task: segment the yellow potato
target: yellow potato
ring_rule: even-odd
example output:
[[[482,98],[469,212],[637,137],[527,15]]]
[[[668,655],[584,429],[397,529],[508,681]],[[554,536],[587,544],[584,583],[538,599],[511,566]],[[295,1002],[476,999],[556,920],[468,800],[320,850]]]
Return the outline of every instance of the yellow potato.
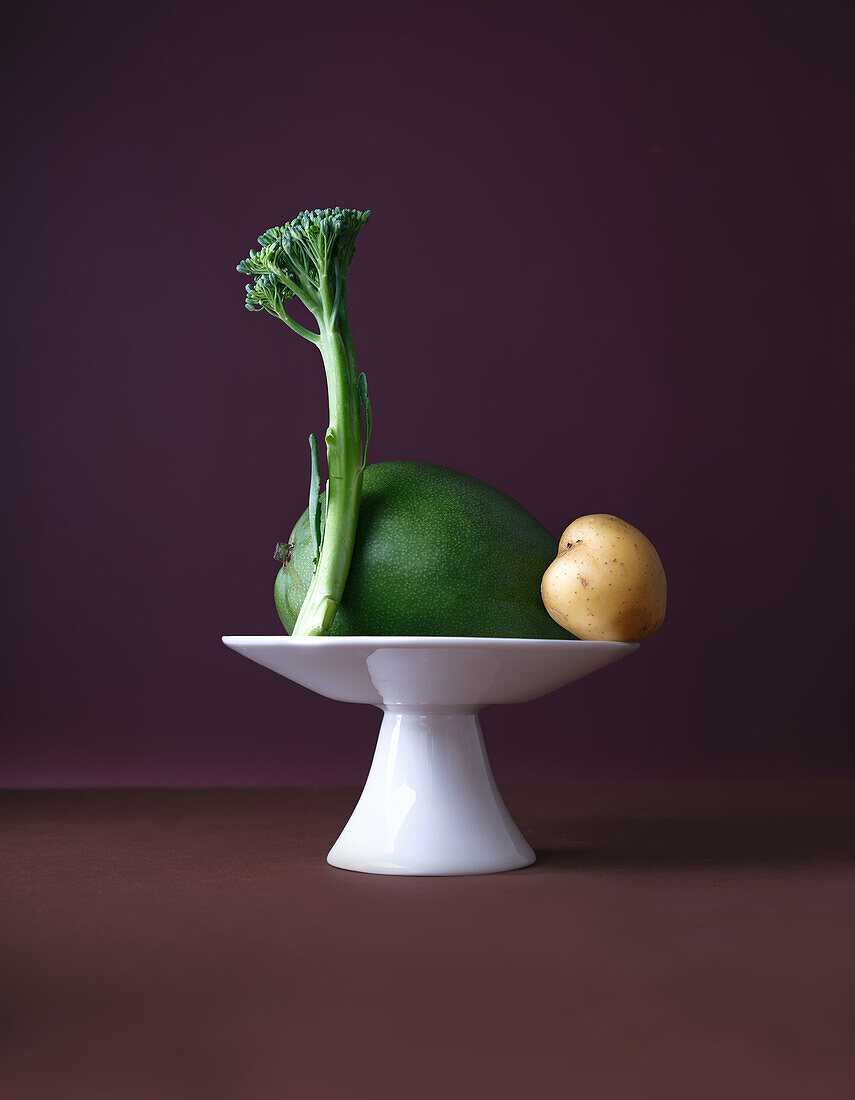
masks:
[[[543,576],[541,592],[545,608],[553,619],[581,640],[642,641],[657,631],[664,620],[666,607],[666,578],[660,558],[652,543],[635,527],[613,515],[596,514],[579,518],[568,526],[561,537],[558,554]]]

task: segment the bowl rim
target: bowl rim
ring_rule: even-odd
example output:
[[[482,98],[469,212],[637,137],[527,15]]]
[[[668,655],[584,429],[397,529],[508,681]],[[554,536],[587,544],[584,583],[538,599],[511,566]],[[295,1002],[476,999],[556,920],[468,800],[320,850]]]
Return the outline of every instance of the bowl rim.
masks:
[[[424,648],[438,647],[457,648],[488,645],[502,647],[523,646],[527,648],[555,648],[581,644],[594,647],[616,647],[628,649],[637,649],[641,642],[624,642],[604,640],[560,639],[493,638],[469,636],[411,636],[405,635],[317,636],[261,635],[255,636],[227,635],[222,637],[222,642],[228,646],[238,645],[293,646],[324,646],[346,648],[381,644],[390,648],[418,646]]]

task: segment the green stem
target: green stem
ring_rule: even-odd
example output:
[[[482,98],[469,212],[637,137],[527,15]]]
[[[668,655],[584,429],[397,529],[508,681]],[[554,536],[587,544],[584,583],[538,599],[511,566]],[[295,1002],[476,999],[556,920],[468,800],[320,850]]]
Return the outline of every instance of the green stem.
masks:
[[[329,401],[330,419],[326,440],[329,479],[326,497],[326,520],[318,564],[293,630],[293,636],[327,635],[343,595],[354,546],[363,478],[361,413],[358,394],[355,356],[346,316],[342,310],[332,317],[332,303],[326,293],[323,311],[318,317],[320,330],[318,342],[325,366]]]
[[[306,328],[287,314],[284,309],[277,305],[276,312],[276,316],[283,321],[295,332],[311,343],[319,344],[319,336]]]

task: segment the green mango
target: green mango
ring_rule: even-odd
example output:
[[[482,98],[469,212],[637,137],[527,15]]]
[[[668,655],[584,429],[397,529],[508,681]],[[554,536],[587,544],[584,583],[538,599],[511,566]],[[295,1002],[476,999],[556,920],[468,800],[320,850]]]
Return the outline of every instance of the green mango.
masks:
[[[541,603],[541,577],[556,555],[557,539],[525,509],[507,495],[470,476],[437,465],[402,461],[373,464],[365,471],[354,552],[345,591],[331,628],[332,636],[375,635],[456,636],[570,639],[574,637],[552,620]],[[291,555],[277,575],[273,592],[277,611],[287,632],[292,630],[312,576],[313,548],[307,509],[299,519],[289,539]]]

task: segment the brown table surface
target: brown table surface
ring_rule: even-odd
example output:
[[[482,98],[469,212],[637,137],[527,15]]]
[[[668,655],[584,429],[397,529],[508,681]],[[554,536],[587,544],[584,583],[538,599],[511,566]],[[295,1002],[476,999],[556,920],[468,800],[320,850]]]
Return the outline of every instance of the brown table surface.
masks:
[[[534,867],[502,875],[444,879],[367,876],[331,869],[323,859],[355,800],[353,791],[255,790],[19,792],[2,795],[3,896],[1,916],[3,1027],[1,1100],[302,1100],[445,1097],[700,1098],[835,1098],[853,1095],[855,1027],[855,786],[841,782],[510,789],[505,801],[541,857]]]

